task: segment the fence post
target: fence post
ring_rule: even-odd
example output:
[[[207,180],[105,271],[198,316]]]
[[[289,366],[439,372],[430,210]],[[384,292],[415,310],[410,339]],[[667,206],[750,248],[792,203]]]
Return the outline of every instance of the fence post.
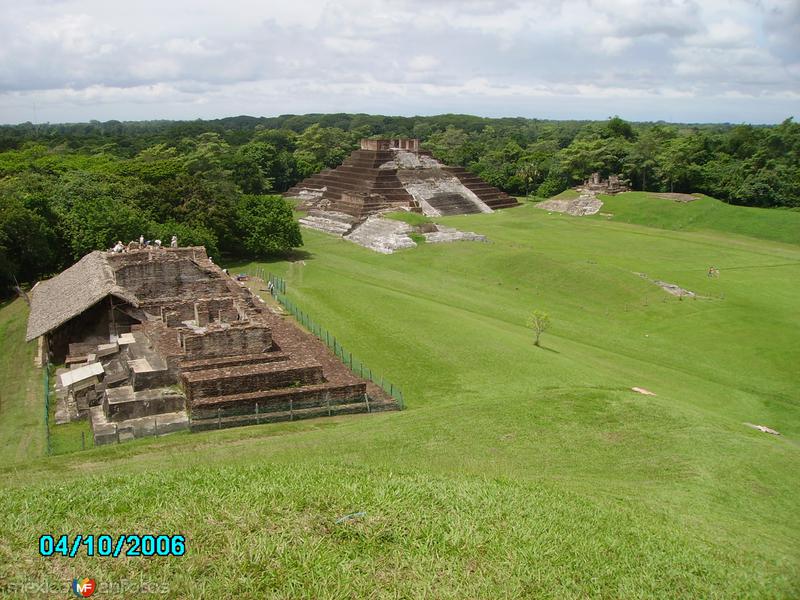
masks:
[[[260,424],[259,411],[259,405],[257,401],[255,404],[255,410],[256,420],[257,424]]]
[[[219,429],[221,429],[221,408],[218,408],[217,414],[218,428]]]
[[[45,415],[46,441],[46,452],[48,456],[52,453],[52,448],[49,427],[49,368],[50,364],[48,359],[45,363],[44,392],[45,396]]]
[[[158,429],[157,420],[157,416],[154,416],[154,436],[158,437]]]
[[[370,413],[371,411],[371,410],[369,402],[369,398],[367,393],[364,394],[364,399],[366,404],[367,412]]]
[[[293,421],[293,399],[291,396],[289,400],[290,406],[290,421]]]
[[[326,401],[328,415],[330,418],[331,414],[330,399],[330,395],[329,391],[326,391],[325,397]]]
[[[82,450],[84,450],[86,449],[85,438],[85,433],[83,430],[81,433],[82,446]]]
[[[115,424],[115,429],[116,441],[118,445],[120,442],[119,434],[119,430],[118,425]]]

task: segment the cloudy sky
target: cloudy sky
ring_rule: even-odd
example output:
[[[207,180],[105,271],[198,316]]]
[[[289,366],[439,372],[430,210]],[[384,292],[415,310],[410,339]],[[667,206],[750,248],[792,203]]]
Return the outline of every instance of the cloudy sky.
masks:
[[[491,116],[521,116],[545,118],[604,118],[616,114],[631,120],[775,122],[800,114],[800,0],[543,0],[539,1],[401,0],[229,0],[225,2],[198,0],[0,0],[0,123],[216,117],[246,114],[259,116],[313,112],[359,112],[406,115],[457,112]]]

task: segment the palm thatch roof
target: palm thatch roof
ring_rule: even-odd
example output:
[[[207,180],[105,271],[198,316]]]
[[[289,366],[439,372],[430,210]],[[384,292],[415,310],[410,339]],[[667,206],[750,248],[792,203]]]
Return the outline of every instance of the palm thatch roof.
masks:
[[[37,284],[32,291],[31,305],[26,338],[29,341],[53,330],[82,313],[110,295],[136,306],[140,303],[135,295],[117,285],[113,271],[104,252],[96,251],[85,256],[79,261],[55,277]]]

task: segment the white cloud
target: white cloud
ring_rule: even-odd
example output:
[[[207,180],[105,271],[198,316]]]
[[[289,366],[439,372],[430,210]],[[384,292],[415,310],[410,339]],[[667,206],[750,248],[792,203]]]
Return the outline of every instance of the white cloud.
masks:
[[[328,48],[342,54],[358,53],[362,53],[372,49],[376,45],[372,41],[365,39],[338,37],[330,37],[323,37],[323,44]]]
[[[308,110],[418,113],[449,112],[585,117],[597,111],[669,119],[678,103],[707,116],[726,97],[726,110],[740,110],[739,120],[779,119],[798,112],[795,102],[800,83],[800,4],[795,0],[545,0],[534,2],[510,0],[312,0],[300,3],[265,3],[259,0],[231,0],[222,6],[212,0],[141,1],[121,4],[90,0],[67,0],[51,3],[7,3],[0,26],[0,121],[13,122],[45,116],[49,119],[194,117],[244,113],[265,114]]]
[[[440,65],[440,60],[435,57],[428,55],[416,55],[409,60],[408,64],[408,68],[413,71],[428,71]]]
[[[632,38],[612,36],[606,36],[601,39],[600,44],[600,49],[606,54],[613,56],[619,55],[624,50],[631,46],[633,41]]]
[[[724,48],[728,48],[745,47],[754,45],[754,33],[751,28],[741,23],[736,22],[730,19],[726,19],[722,21],[709,24],[706,30],[688,37],[687,41],[690,45],[703,47]]]

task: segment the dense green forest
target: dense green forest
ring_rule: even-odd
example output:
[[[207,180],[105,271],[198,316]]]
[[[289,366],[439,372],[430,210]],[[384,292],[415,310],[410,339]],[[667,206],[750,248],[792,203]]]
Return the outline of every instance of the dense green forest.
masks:
[[[464,166],[510,194],[549,197],[585,179],[591,172],[622,174],[639,190],[702,192],[735,204],[768,207],[800,208],[800,125],[789,119],[776,126],[629,123],[617,117],[602,121],[547,121],[518,118],[489,119],[463,115],[408,117],[337,114],[265,118],[239,117],[205,121],[96,122],[77,124],[25,124],[0,127],[0,291],[8,291],[15,281],[30,282],[61,269],[88,252],[145,235],[149,239],[179,237],[182,244],[205,244],[213,254],[260,256],[287,251],[303,243],[289,205],[276,195],[306,176],[340,163],[363,137],[418,137],[435,156],[448,164]]]

